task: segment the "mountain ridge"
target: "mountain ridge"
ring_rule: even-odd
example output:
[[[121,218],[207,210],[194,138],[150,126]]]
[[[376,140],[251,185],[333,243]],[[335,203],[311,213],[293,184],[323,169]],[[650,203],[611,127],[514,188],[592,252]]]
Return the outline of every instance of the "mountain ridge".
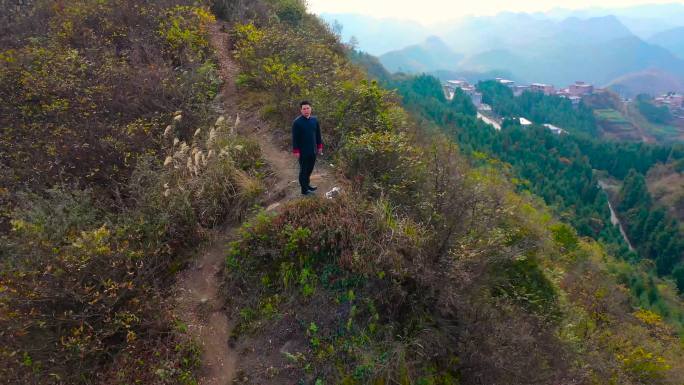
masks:
[[[680,58],[684,60],[684,26],[682,26],[660,32],[650,37],[647,41],[653,44],[655,44],[669,50]]]
[[[392,72],[411,72],[415,73],[428,72],[439,70],[453,70],[458,68],[458,63],[463,59],[463,55],[456,53],[439,37],[432,35],[420,44],[412,45],[396,51],[391,51],[380,56],[379,59],[383,66]]]
[[[482,72],[508,70],[519,80],[552,84],[559,88],[578,80],[586,81],[602,87],[613,83],[624,76],[646,71],[663,73],[662,79],[675,79],[671,91],[677,91],[681,89],[678,85],[684,77],[684,61],[659,45],[649,43],[632,34],[614,15],[587,19],[571,18],[565,19],[540,33],[530,36],[530,40],[522,44],[516,32],[511,32],[507,38],[511,43],[501,40],[492,44],[480,43],[485,49],[473,54],[462,56],[454,53],[454,49],[437,48],[430,52],[431,45],[423,45],[419,55],[407,55],[406,52],[416,52],[416,45],[383,55],[380,60],[391,72],[401,68],[405,71],[417,73],[441,70]],[[504,29],[525,33],[528,29],[517,29],[523,24],[530,22],[531,18],[514,15],[511,29],[506,24],[494,26],[489,32],[482,30],[478,38],[468,34],[466,29],[477,27],[477,23],[464,27],[458,35],[467,35],[472,38],[471,43],[483,38],[486,42],[490,33],[501,34]],[[632,77],[629,95],[641,92],[654,92],[648,83],[638,81],[639,77]],[[451,56],[450,68],[437,68],[446,65],[435,58],[446,53]],[[455,58],[461,59],[458,65],[453,65]],[[668,88],[658,87],[658,92]],[[546,25],[547,21],[541,21],[542,25]]]

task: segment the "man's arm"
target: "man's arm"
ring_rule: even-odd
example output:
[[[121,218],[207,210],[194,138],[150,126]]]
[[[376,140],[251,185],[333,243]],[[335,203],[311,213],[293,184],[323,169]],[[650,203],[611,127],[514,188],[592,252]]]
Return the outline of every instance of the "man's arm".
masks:
[[[297,157],[301,156],[300,155],[300,148],[298,138],[298,133],[296,129],[296,120],[295,120],[292,125],[292,136],[293,154]]]
[[[319,154],[322,154],[323,149],[323,145],[321,135],[320,125],[317,119],[316,122],[316,140],[317,150]]]

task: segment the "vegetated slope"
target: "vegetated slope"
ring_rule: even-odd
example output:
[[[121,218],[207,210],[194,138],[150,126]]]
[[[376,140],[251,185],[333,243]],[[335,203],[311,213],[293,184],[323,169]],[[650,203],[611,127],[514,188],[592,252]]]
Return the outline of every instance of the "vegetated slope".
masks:
[[[76,1],[28,1],[18,16],[3,26],[0,51],[0,184],[2,227],[0,231],[0,382],[10,384],[194,384],[201,350],[187,334],[187,326],[173,314],[167,295],[175,274],[213,228],[239,217],[262,190],[262,163],[258,144],[234,134],[233,123],[218,115],[212,104],[220,83],[205,30],[215,19],[207,9],[182,1],[148,2],[132,0]]]
[[[593,111],[597,126],[601,135],[601,139],[631,142],[656,143],[663,146],[670,146],[675,143],[684,141],[684,130],[679,122],[670,119],[670,114],[662,108],[651,107],[653,102],[642,96],[633,102],[623,102],[617,94],[609,89],[584,98],[582,103]],[[622,85],[618,82],[609,87],[618,91]],[[620,92],[628,93],[632,92],[626,88]],[[654,124],[653,119],[659,122]],[[646,114],[651,119],[647,119]]]
[[[668,209],[669,213],[682,222],[684,222],[684,161],[680,161],[667,165],[662,165],[652,168],[647,175],[648,188],[650,193],[657,202]]]
[[[441,92],[441,86],[437,79],[422,75],[411,77],[396,77],[393,84],[401,94],[407,107],[436,124],[459,143],[466,152],[473,153],[478,158],[488,155],[511,166],[511,177],[518,179],[517,188],[530,191],[542,197],[555,213],[573,225],[581,235],[588,236],[601,241],[613,255],[635,262],[654,261],[654,266],[634,269],[639,274],[646,273],[675,280],[680,291],[684,289],[680,276],[684,246],[678,224],[658,207],[650,204],[651,198],[643,184],[625,183],[618,199],[614,199],[613,203],[638,253],[630,251],[616,227],[612,226],[606,197],[598,186],[598,174],[595,169],[621,180],[634,173],[645,174],[651,167],[660,163],[678,164],[684,155],[681,145],[653,145],[641,143],[620,143],[596,139],[585,134],[596,130],[590,110],[583,103],[577,108],[573,108],[568,101],[556,97],[527,93],[515,98],[507,87],[493,81],[479,83],[478,87],[483,94],[483,98],[493,109],[504,117],[503,130],[496,130],[475,118],[474,108],[467,96],[465,104],[457,98],[447,103]],[[684,318],[684,310],[670,288],[661,291],[658,285],[645,284],[653,291],[653,295],[643,297],[644,281],[622,278],[621,283],[626,284],[638,299],[638,305],[656,311],[675,325],[681,325]],[[546,121],[562,127],[569,133],[558,135],[540,125]],[[591,105],[610,106],[612,98],[596,96],[588,100]],[[538,125],[521,127],[516,116],[526,116]]]
[[[682,378],[681,345],[675,332],[655,312],[632,308],[631,294],[616,282],[624,277],[645,278],[627,264],[616,261],[594,242],[578,237],[573,229],[555,220],[535,197],[516,193],[496,168],[500,163],[473,169],[451,141],[401,109],[394,94],[364,80],[362,73],[347,62],[344,46],[302,7],[287,1],[274,1],[269,15],[235,27],[235,57],[241,67],[240,88],[245,99],[254,100],[266,117],[283,126],[295,101],[303,98],[312,99],[331,148],[338,153],[337,165],[349,180],[346,193],[333,200],[305,199],[288,203],[279,214],[263,214],[248,223],[227,252],[225,291],[229,314],[237,320],[233,339],[243,358],[239,365],[241,383],[407,383],[462,384],[596,383],[606,379],[623,384],[681,383]]]
[[[668,92],[684,92],[684,80],[680,77],[678,77],[666,72],[657,70],[648,70],[626,74],[609,82],[606,87],[611,89],[623,96],[629,98],[633,98],[642,92],[653,96],[662,94]]]

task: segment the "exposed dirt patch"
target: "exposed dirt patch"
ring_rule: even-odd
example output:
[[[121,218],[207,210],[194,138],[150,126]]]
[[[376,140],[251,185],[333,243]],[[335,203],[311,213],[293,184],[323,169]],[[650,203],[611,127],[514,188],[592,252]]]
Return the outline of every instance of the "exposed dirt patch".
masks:
[[[666,208],[671,215],[681,222],[684,221],[684,174],[675,171],[672,165],[664,165],[660,164],[653,167],[647,174],[647,184],[650,194],[658,204]]]
[[[203,351],[202,359],[203,367],[199,383],[209,385],[222,385],[229,384],[234,376],[237,359],[237,354],[229,348],[228,343],[231,328],[227,317],[222,308],[222,303],[218,294],[224,262],[225,251],[230,237],[234,231],[230,230],[227,234],[218,234],[208,249],[201,253],[201,257],[194,262],[179,276],[177,288],[177,310],[188,327],[189,333],[201,344]]]

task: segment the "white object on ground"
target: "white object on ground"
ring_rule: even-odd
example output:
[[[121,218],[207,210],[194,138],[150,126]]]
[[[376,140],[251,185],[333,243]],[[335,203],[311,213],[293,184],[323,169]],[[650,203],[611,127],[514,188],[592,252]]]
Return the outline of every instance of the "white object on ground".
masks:
[[[328,193],[327,191],[325,195],[327,199],[332,199],[336,197],[341,193],[341,189],[338,187],[333,187]]]

